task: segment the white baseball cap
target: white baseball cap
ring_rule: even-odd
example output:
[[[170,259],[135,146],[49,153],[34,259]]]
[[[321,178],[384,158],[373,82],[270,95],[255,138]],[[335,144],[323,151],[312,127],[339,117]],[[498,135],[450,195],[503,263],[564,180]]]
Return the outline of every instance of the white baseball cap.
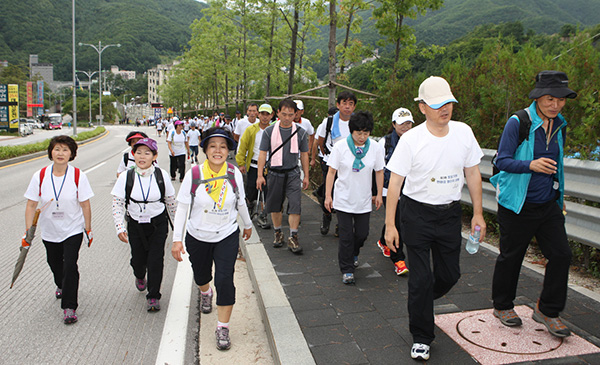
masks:
[[[413,123],[415,123],[413,119],[412,114],[408,109],[404,108],[398,108],[393,112],[392,117],[392,122],[394,122],[397,124],[402,124],[405,122],[409,121]]]
[[[431,76],[422,82],[419,88],[419,96],[413,100],[418,101],[422,101],[433,109],[438,109],[444,105],[451,102],[458,103],[451,91],[449,84],[445,79],[437,76]]]
[[[302,101],[300,100],[294,100],[294,101],[296,104],[298,109],[300,110],[304,110],[304,105]]]

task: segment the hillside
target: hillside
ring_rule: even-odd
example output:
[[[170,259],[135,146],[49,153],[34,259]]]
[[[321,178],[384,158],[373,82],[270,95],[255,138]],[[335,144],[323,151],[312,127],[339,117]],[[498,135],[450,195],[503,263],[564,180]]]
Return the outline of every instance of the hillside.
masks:
[[[416,19],[406,19],[405,24],[414,28],[417,41],[429,44],[445,45],[465,35],[479,25],[519,21],[523,23],[526,32],[530,29],[537,33],[553,34],[558,32],[563,24],[580,25],[584,27],[592,26],[600,23],[600,1],[596,0],[494,0],[445,0],[443,8]],[[372,20],[370,11],[364,11],[359,14],[363,19],[362,31],[358,36],[365,44],[376,47],[376,41],[380,38]],[[319,77],[325,76],[328,68],[326,52],[328,27],[321,28],[322,37],[307,44],[310,52],[319,49],[324,50],[324,55],[320,63],[313,66]],[[337,36],[338,42],[342,41],[344,32],[338,28]]]
[[[143,72],[161,62],[161,57],[174,57],[180,54],[190,38],[189,26],[193,20],[202,16],[201,10],[207,5],[193,0],[78,0],[76,4],[76,42],[97,44],[99,40],[104,44],[122,44],[121,48],[106,50],[102,56],[103,66],[117,65],[121,68]],[[7,60],[11,63],[28,65],[28,54],[38,54],[40,62],[54,63],[54,80],[70,80],[71,64],[71,0],[1,0],[0,5],[0,60]],[[77,52],[77,68],[85,70],[95,70],[98,66],[98,54],[89,47],[81,47]]]

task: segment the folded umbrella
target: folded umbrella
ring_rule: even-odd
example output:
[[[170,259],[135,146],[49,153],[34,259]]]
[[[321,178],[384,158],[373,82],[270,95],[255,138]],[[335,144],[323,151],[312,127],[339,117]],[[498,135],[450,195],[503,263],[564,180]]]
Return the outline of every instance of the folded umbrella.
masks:
[[[38,219],[41,212],[53,199],[52,199],[41,208],[40,209],[36,209],[31,227],[27,230],[26,235],[20,247],[19,246],[20,253],[14,269],[12,281],[10,286],[11,290],[13,286],[20,273],[21,272],[31,244],[33,240],[37,226]]]

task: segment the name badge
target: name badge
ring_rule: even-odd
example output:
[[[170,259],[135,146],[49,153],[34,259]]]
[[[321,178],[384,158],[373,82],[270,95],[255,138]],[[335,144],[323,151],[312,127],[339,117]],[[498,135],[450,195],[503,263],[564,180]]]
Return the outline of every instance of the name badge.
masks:
[[[138,223],[151,223],[151,216],[148,214],[140,214]]]
[[[360,169],[356,168],[352,168],[352,171],[355,172],[360,172]]]
[[[225,209],[221,210],[216,209],[212,209],[207,212],[206,217],[206,222],[211,224],[218,225],[220,225],[219,226],[224,224],[228,221],[229,217],[229,211]]]
[[[60,210],[54,210],[56,211],[52,211],[52,219],[55,220],[64,220],[65,218],[65,212]]]

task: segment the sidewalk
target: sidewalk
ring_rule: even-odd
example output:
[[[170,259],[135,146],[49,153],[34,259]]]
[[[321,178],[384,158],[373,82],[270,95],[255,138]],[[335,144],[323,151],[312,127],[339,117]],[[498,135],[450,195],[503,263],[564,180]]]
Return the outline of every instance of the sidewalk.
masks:
[[[396,277],[390,260],[382,255],[376,244],[384,219],[384,209],[371,214],[370,234],[360,255],[360,265],[355,274],[357,282],[355,286],[343,286],[337,260],[337,238],[333,237],[335,217],[328,236],[321,236],[319,230],[321,215],[320,206],[304,194],[302,204],[303,210],[299,238],[304,251],[303,255],[295,256],[284,247],[278,249],[272,248],[273,230],[256,229],[261,241],[251,239],[244,246],[249,273],[259,300],[275,363],[290,364],[388,364],[392,362],[409,363],[412,340],[408,327],[408,314],[406,309],[408,276]],[[537,360],[536,363],[600,363],[600,310],[600,296],[591,294],[594,299],[570,288],[568,302],[562,318],[575,334],[563,341],[559,341],[540,328],[528,328],[540,338],[531,346],[552,346],[546,351],[538,351],[536,357],[530,357],[529,352],[517,354],[495,350],[494,355],[509,355],[508,359],[497,359],[493,363],[511,363]],[[474,256],[461,251],[461,265],[462,277],[450,293],[435,302],[436,324],[441,325],[447,322],[447,313],[472,318],[489,315],[491,311],[491,283],[496,254],[491,246],[486,245]],[[465,364],[483,362],[477,351],[481,345],[457,344],[471,341],[466,337],[457,339],[437,327],[435,340],[432,345],[430,364]],[[542,274],[523,266],[515,305],[527,311],[533,308],[541,290]],[[513,342],[522,343],[530,338],[526,332],[508,332],[507,328],[491,320],[486,334],[494,340],[510,335]],[[589,341],[584,354],[558,351],[562,349],[575,349],[576,340]],[[283,231],[287,239],[289,229],[284,216]],[[523,317],[526,327],[536,326],[529,318]]]

